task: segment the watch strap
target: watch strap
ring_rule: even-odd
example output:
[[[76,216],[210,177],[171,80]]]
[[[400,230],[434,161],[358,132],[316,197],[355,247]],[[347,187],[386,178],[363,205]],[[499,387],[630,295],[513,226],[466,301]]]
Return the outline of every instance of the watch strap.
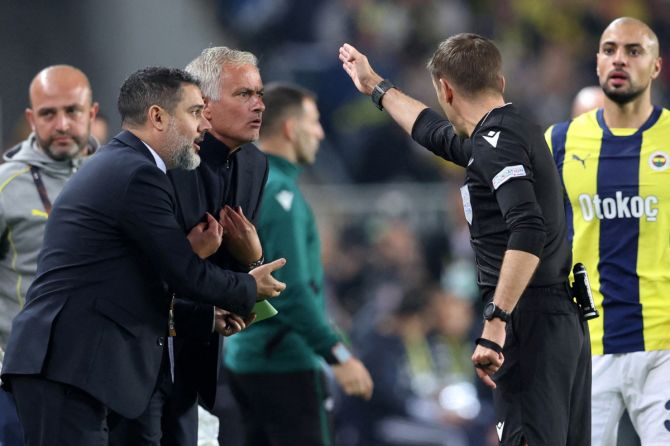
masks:
[[[492,320],[493,318],[497,318],[507,323],[511,320],[511,314],[503,310],[492,302],[490,302],[485,306],[489,307],[493,306],[493,310],[487,318],[486,311],[483,319],[488,320]]]
[[[353,356],[349,349],[341,342],[337,342],[331,349],[331,358],[326,358],[326,361],[330,364],[338,365],[347,362]]]
[[[388,79],[384,79],[378,83],[373,89],[371,95],[371,99],[375,106],[381,110],[385,110],[384,109],[381,103],[383,97],[389,89],[396,87]]]

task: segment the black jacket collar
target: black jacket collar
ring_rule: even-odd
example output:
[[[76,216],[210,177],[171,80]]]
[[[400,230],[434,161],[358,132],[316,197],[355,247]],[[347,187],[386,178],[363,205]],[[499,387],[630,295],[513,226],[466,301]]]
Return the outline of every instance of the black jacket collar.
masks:
[[[144,155],[148,158],[155,164],[155,161],[153,156],[145,144],[134,134],[128,130],[124,130],[115,136],[114,139],[120,142],[125,145],[129,146]]]
[[[223,165],[226,161],[231,160],[240,149],[240,147],[232,151],[228,146],[209,133],[206,133],[203,141],[200,145],[200,152],[199,154],[202,159],[209,164],[216,165]]]

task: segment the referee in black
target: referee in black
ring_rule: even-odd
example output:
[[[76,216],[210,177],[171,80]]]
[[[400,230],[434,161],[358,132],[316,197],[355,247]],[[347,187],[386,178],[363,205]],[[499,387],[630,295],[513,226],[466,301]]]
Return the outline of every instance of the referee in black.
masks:
[[[566,222],[561,184],[541,129],[520,116],[513,104],[504,102],[503,93],[505,84],[500,53],[492,42],[476,34],[458,34],[442,42],[428,63],[437,98],[449,121],[419,102],[402,93],[372,69],[366,56],[347,43],[339,49],[339,57],[358,90],[368,95],[419,143],[437,155],[466,168],[465,183],[461,189],[464,210],[469,226],[478,269],[478,283],[485,303],[483,332],[477,343],[472,359],[478,376],[493,389],[497,421],[496,428],[501,445],[558,445],[581,446],[590,444],[590,411],[591,367],[588,328],[571,296],[568,279],[572,256],[566,235]]]

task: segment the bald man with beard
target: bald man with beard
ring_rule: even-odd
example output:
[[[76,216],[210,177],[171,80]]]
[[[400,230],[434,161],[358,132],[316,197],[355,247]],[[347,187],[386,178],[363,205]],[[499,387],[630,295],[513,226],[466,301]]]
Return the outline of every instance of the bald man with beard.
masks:
[[[85,74],[75,67],[64,65],[49,66],[39,72],[31,82],[29,91],[30,107],[24,112],[32,130],[27,139],[8,151],[0,168],[0,347],[4,346],[8,336],[12,319],[24,302],[25,294],[35,275],[37,264],[37,256],[42,244],[44,229],[52,204],[66,182],[78,169],[86,155],[95,151],[99,143],[90,136],[91,124],[98,110],[98,104],[92,101],[92,93],[89,81]]]
[[[621,17],[609,24],[602,34],[597,54],[597,74],[604,97],[603,107],[583,114],[568,122],[556,124],[548,129],[546,135],[567,194],[569,237],[572,241],[574,259],[585,264],[589,272],[594,301],[600,317],[589,321],[592,355],[592,446],[607,446],[617,444],[617,425],[624,410],[628,411],[632,423],[644,446],[670,444],[670,295],[670,150],[670,110],[654,105],[651,99],[651,85],[660,74],[662,65],[657,35],[646,24],[635,18]]]
[[[43,68],[32,81],[29,90],[30,106],[24,113],[33,131],[27,139],[9,150],[4,156],[4,163],[0,167],[0,353],[8,338],[12,320],[24,303],[26,293],[36,274],[38,253],[42,245],[44,229],[52,204],[69,178],[77,171],[85,156],[95,151],[99,144],[90,134],[91,124],[98,110],[98,104],[92,101],[92,90],[87,76],[79,69],[64,64]],[[0,391],[0,444],[9,445],[20,444],[20,431],[12,402],[4,391]]]

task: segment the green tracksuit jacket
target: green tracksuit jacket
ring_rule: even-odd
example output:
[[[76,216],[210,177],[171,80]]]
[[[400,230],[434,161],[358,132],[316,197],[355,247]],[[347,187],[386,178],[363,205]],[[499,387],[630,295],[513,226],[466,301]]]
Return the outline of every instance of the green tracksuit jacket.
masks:
[[[270,301],[278,311],[278,315],[254,324],[242,332],[227,338],[225,345],[225,365],[235,373],[279,373],[310,370],[320,367],[320,357],[332,358],[331,348],[341,339],[327,321],[324,301],[323,270],[321,259],[319,235],[312,211],[298,187],[297,180],[301,169],[283,158],[268,155],[270,168],[258,222],[258,231],[263,247],[265,260],[269,261],[282,257],[288,261],[284,267],[273,274],[277,279],[286,283],[287,289],[278,297]]]

